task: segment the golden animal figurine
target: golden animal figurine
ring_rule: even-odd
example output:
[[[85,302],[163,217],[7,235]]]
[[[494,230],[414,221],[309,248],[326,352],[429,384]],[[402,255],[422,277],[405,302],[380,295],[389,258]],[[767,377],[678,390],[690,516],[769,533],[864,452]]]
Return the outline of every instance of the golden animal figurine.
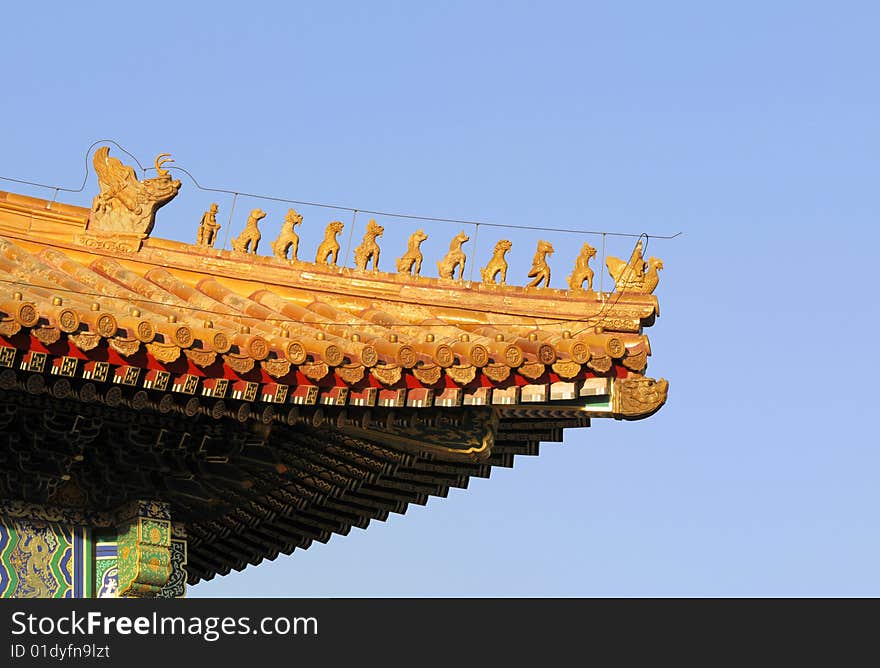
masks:
[[[264,218],[267,214],[258,208],[251,211],[245,227],[239,236],[232,241],[232,247],[235,252],[244,253],[256,254],[259,242],[261,238],[261,234],[258,228],[258,222]]]
[[[162,165],[171,161],[168,154],[160,154],[155,161],[157,177],[139,181],[133,168],[124,164],[119,160],[109,156],[109,147],[103,146],[96,150],[93,161],[100,188],[99,194],[94,198],[88,224],[88,231],[92,233],[113,232],[117,233],[149,236],[155,221],[155,212],[176,196],[182,183],[171,178],[167,170],[162,169]]]
[[[587,281],[588,285],[587,290],[591,292],[594,273],[589,264],[590,260],[596,255],[596,249],[588,243],[584,243],[580,253],[576,260],[575,268],[568,278],[569,290],[576,291],[582,290],[584,281]]]
[[[373,271],[377,271],[380,249],[376,239],[384,234],[384,227],[377,224],[373,218],[368,221],[367,229],[361,244],[354,251],[354,260],[356,268],[364,271],[372,258],[373,263]]]
[[[543,281],[545,287],[549,287],[550,279],[550,268],[546,257],[553,254],[554,250],[550,242],[539,240],[530,271],[527,276],[534,279],[526,287],[538,287]]]
[[[292,207],[286,214],[279,236],[271,245],[275,257],[286,261],[288,252],[290,252],[290,259],[296,262],[298,250],[299,238],[295,231],[295,227],[301,224],[303,220],[302,215],[298,214]]]
[[[219,208],[217,203],[212,203],[208,211],[204,213],[200,222],[197,234],[197,244],[204,246],[213,247],[215,243],[217,235],[221,225],[216,222],[216,215]]]
[[[505,285],[508,266],[507,262],[504,256],[512,248],[512,243],[508,240],[499,240],[494,249],[493,255],[486,267],[481,269],[481,275],[484,283],[493,285],[496,284],[495,278],[500,272],[500,280],[497,284]]]
[[[652,294],[659,282],[658,270],[663,269],[663,263],[661,259],[652,256],[647,263],[643,260],[642,253],[643,246],[641,238],[637,243],[629,261],[625,263],[617,257],[606,257],[606,265],[615,283],[616,292],[627,292],[641,294]]]
[[[622,379],[616,379],[612,407],[615,416],[619,416],[623,419],[639,419],[652,415],[666,402],[669,384],[667,380],[650,378],[639,376],[630,376]]]
[[[456,266],[459,268],[458,280],[462,279],[466,261],[466,255],[461,249],[463,244],[469,241],[469,237],[462,231],[451,241],[448,252],[441,262],[437,262],[440,278],[454,279]]]
[[[340,221],[333,221],[326,226],[324,238],[318,248],[315,261],[316,264],[332,265],[336,266],[340,246],[336,238],[338,234],[343,230],[344,224]],[[332,256],[332,261],[329,260]]]
[[[421,243],[428,238],[422,229],[419,229],[409,237],[408,245],[406,253],[396,260],[396,266],[398,273],[408,275],[419,275],[423,258],[420,248]]]

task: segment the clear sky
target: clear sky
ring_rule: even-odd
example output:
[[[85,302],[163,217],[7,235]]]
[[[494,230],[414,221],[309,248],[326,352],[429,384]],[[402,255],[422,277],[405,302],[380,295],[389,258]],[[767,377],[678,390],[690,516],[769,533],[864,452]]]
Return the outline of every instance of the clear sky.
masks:
[[[351,206],[507,223],[685,235],[674,241],[652,240],[647,252],[666,262],[658,290],[662,315],[651,330],[650,375],[670,379],[669,403],[648,421],[629,423],[600,420],[504,470],[390,520],[190,589],[192,596],[433,596],[880,595],[880,455],[871,406],[876,400],[878,157],[880,150],[878,4],[869,2],[444,2],[428,3],[10,3],[3,9],[0,174],[77,188],[82,180],[85,149],[96,139],[114,138],[146,164],[166,150],[205,185]],[[184,179],[182,195],[159,213],[154,235],[192,241],[202,211],[214,200]],[[555,246],[553,284],[562,287],[582,238],[548,233]],[[522,283],[539,234],[514,233],[509,282]],[[240,199],[232,227],[237,234],[250,207],[265,208],[264,244],[275,236],[285,207]],[[383,265],[388,270],[413,227],[384,218]],[[329,213],[303,207],[303,254],[312,253]],[[442,256],[456,228],[427,225],[426,269]],[[97,189],[92,175],[83,194],[62,194],[60,200],[87,205]],[[227,237],[230,198],[220,197],[221,241]],[[491,231],[477,252],[480,267],[501,232]],[[609,240],[609,253],[627,258],[632,246]],[[0,182],[0,188],[46,194]]]

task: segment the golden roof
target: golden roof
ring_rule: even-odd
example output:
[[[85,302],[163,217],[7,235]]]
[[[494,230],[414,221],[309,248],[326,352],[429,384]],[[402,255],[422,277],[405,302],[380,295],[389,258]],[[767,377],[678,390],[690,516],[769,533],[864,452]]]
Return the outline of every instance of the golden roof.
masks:
[[[0,369],[0,392],[45,395],[47,401],[90,402],[148,414],[231,421],[265,444],[288,438],[296,447],[267,447],[259,452],[243,441],[235,455],[189,453],[189,478],[166,471],[166,487],[155,492],[179,502],[175,511],[191,532],[191,581],[236,568],[387,515],[488,472],[491,465],[511,466],[513,454],[535,454],[540,440],[559,440],[565,427],[588,426],[591,417],[641,418],[656,412],[666,399],[667,383],[644,377],[651,346],[642,331],[658,316],[656,260],[642,261],[639,244],[628,262],[607,258],[619,292],[602,293],[580,287],[592,274],[588,244],[564,291],[548,287],[550,242],[539,243],[527,288],[506,285],[505,245],[500,243],[480,282],[463,281],[455,240],[438,267],[441,277],[420,276],[419,230],[393,273],[375,271],[382,228],[373,222],[355,253],[356,268],[335,266],[332,223],[314,262],[296,260],[296,211],[289,215],[270,257],[256,254],[261,210],[254,210],[230,251],[213,248],[211,208],[201,220],[197,245],[150,237],[155,214],[181,187],[158,162],[158,177],[140,182],[100,149],[95,158],[101,190],[91,209],[0,191]],[[91,508],[118,499],[86,491]],[[22,501],[52,502],[52,491]],[[66,483],[77,475],[59,474]]]

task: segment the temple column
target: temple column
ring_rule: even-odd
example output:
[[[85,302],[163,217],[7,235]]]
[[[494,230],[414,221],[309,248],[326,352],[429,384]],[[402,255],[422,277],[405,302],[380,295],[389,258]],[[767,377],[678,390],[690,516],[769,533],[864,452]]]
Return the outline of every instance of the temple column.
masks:
[[[9,502],[0,505],[0,598],[180,597],[185,596],[187,551],[186,531],[183,525],[172,522],[169,505],[163,502],[141,500],[126,505],[113,513],[92,513],[40,505]]]

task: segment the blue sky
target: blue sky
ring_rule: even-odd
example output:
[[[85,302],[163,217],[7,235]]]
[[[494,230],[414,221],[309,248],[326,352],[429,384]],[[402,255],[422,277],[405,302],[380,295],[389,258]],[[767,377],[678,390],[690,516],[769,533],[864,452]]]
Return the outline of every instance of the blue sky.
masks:
[[[4,9],[0,174],[77,188],[82,180],[85,148],[97,139],[113,138],[146,163],[167,150],[204,185],[349,206],[526,225],[685,235],[674,241],[652,240],[647,253],[665,259],[659,290],[662,316],[651,330],[650,375],[671,380],[669,402],[654,418],[636,423],[600,421],[490,477],[364,530],[190,589],[193,596],[439,596],[880,595],[879,454],[871,417],[876,327],[877,184],[880,131],[876,3],[744,2],[733,3],[673,2],[233,3],[44,5],[38,10],[17,2]],[[201,213],[213,200],[185,180],[180,198],[160,212],[154,235],[192,241]],[[563,286],[582,238],[548,233],[555,246],[553,285]],[[539,234],[515,233],[509,282],[523,282]],[[382,265],[389,269],[412,227],[386,218]],[[233,234],[241,228],[248,207],[269,210],[263,236],[271,240],[285,209],[243,199],[236,206]],[[303,253],[312,252],[329,214],[304,207]],[[439,259],[457,228],[427,225],[426,258]],[[60,199],[87,205],[96,188],[92,176],[84,192]],[[481,267],[499,234],[492,231],[477,252]],[[226,235],[230,200],[220,198],[221,241]],[[626,258],[632,246],[612,239],[608,252]]]

